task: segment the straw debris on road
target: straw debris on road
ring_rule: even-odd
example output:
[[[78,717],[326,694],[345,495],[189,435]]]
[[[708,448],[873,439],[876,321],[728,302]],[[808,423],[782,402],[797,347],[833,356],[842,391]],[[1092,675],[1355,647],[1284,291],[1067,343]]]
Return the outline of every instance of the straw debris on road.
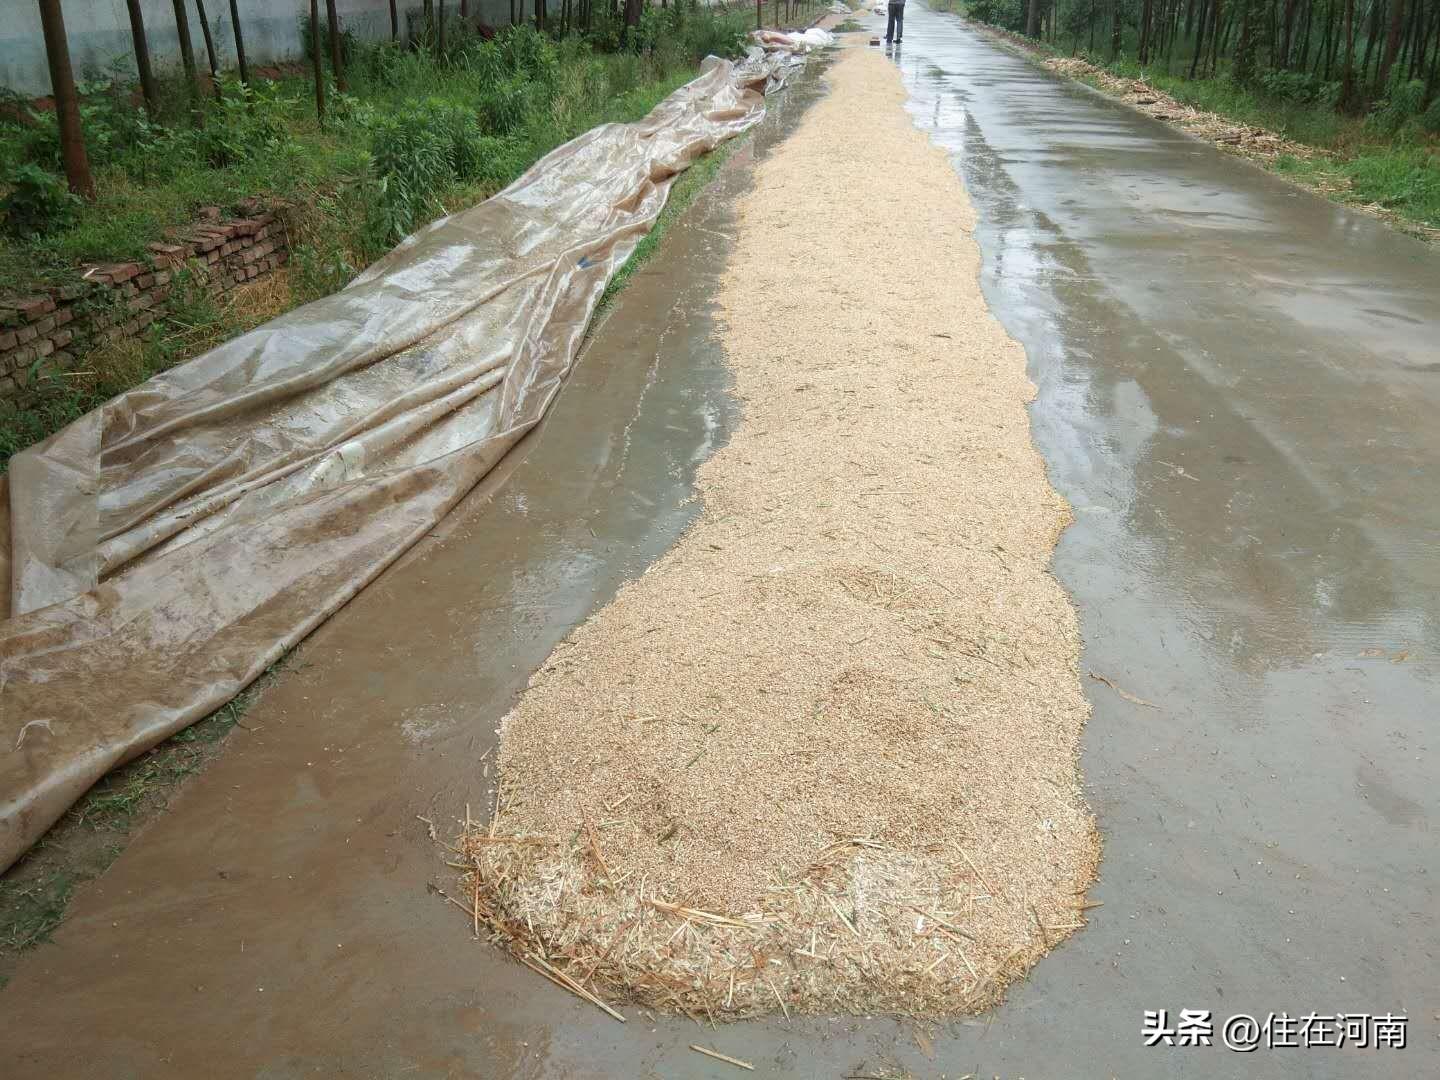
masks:
[[[909,122],[897,73],[879,54],[849,49],[829,71],[830,92],[755,173],[753,190],[737,201],[738,236],[722,290],[723,342],[745,416],[728,445],[700,470],[704,516],[671,552],[558,647],[503,723],[497,817],[462,837],[464,898],[494,939],[605,1002],[627,1000],[710,1018],[837,1011],[949,1014],[979,1010],[1080,925],[1099,845],[1077,776],[1078,739],[1089,710],[1079,685],[1076,614],[1047,568],[1068,514],[1030,440],[1024,353],[988,313],[980,292],[972,210],[950,164]]]

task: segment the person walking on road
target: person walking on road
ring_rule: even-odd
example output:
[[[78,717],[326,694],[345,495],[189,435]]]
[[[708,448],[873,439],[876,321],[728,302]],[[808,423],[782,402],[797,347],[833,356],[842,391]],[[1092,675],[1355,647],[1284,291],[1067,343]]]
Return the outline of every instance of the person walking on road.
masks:
[[[888,14],[887,29],[885,39],[886,44],[900,44],[903,32],[903,22],[905,6],[905,0],[888,0]]]

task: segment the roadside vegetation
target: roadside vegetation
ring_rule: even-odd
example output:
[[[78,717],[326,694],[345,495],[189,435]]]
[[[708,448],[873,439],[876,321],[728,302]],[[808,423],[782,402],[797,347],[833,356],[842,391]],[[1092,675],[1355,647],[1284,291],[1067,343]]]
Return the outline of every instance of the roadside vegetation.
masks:
[[[1189,107],[1273,132],[1320,153],[1278,155],[1268,166],[1337,200],[1378,209],[1398,224],[1433,237],[1440,228],[1440,0],[1009,0],[934,0],[938,9],[955,11],[1007,33],[1015,42],[1044,55],[1078,57],[1113,77],[1140,80]],[[1110,90],[1104,77],[1086,80]]]
[[[94,187],[93,200],[68,190],[57,117],[13,96],[0,109],[0,267],[0,297],[73,282],[82,263],[142,259],[168,228],[189,225],[200,206],[228,206],[255,195],[282,206],[292,252],[287,270],[216,301],[198,286],[185,289],[139,344],[123,341],[90,352],[75,376],[35,370],[23,408],[0,406],[0,461],[127,388],[281,312],[337,290],[414,228],[438,216],[474,204],[507,185],[546,152],[599,123],[637,120],[693,75],[705,55],[738,56],[756,16],[752,7],[706,7],[694,0],[676,0],[665,7],[646,7],[628,28],[621,12],[594,9],[588,30],[542,31],[523,23],[495,32],[450,24],[443,40],[361,42],[342,30],[333,49],[322,23],[319,54],[333,59],[323,71],[324,115],[318,115],[312,72],[299,66],[247,84],[225,78],[203,95],[184,74],[155,80],[155,101],[147,108],[133,86],[116,78],[92,78],[77,85],[80,119]]]

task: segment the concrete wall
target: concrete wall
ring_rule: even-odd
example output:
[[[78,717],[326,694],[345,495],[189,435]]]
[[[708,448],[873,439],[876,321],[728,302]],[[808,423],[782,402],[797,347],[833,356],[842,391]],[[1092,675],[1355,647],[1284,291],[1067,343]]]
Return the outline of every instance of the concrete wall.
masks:
[[[100,75],[116,66],[132,76],[135,72],[131,32],[125,0],[62,0],[72,61],[78,78]],[[0,0],[5,11],[0,23],[0,86],[24,94],[39,96],[50,93],[48,70],[36,0]],[[298,19],[309,10],[308,0],[238,0],[248,60],[255,65],[297,58],[301,50]],[[179,47],[172,0],[140,0],[153,63],[161,70],[179,66]],[[390,33],[388,0],[338,0],[341,23],[362,38],[385,38]],[[235,58],[228,0],[204,0],[221,66],[233,69]],[[509,0],[470,0],[470,14],[493,25],[502,25],[509,20]],[[197,61],[202,71],[206,68],[204,44],[194,0],[184,0]],[[415,0],[398,0],[403,34],[408,11],[418,18],[422,6]],[[460,0],[446,0],[447,18],[458,14]],[[526,14],[533,12],[533,0],[526,0]],[[548,0],[547,11],[557,5],[557,0]]]

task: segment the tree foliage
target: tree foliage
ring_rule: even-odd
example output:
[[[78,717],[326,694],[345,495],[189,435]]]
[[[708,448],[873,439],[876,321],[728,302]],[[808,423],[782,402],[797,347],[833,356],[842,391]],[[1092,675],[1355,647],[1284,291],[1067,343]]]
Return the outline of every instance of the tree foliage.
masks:
[[[1145,65],[1193,77],[1227,76],[1237,83],[1289,101],[1322,102],[1356,113],[1374,109],[1375,122],[1397,132],[1408,127],[1426,129],[1440,89],[1440,0],[971,0],[968,13],[974,18],[1112,62],[1125,56]]]

